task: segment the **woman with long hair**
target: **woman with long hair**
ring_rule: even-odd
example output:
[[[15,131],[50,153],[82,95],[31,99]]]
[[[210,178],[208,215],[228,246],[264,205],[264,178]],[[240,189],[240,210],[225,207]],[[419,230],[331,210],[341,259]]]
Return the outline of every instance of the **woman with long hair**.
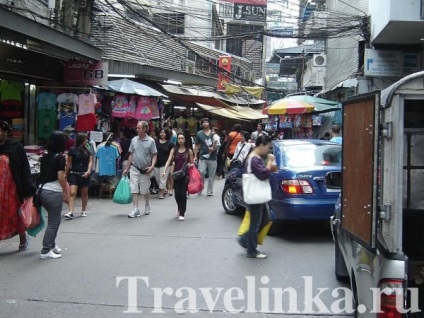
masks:
[[[159,187],[159,199],[164,199],[164,195],[166,190],[166,186],[169,172],[165,170],[165,165],[170,153],[174,146],[174,145],[170,140],[171,134],[168,128],[163,128],[158,132],[159,137],[156,141],[157,155],[157,161],[155,165],[154,172],[155,178],[157,183]]]
[[[255,142],[255,148],[250,153],[247,158],[245,165],[250,168],[251,172],[260,180],[269,180],[270,175],[273,168],[274,160],[274,155],[270,153],[272,142],[270,137],[266,135],[259,135]],[[264,259],[268,256],[257,250],[258,234],[262,219],[263,213],[266,213],[266,203],[259,204],[250,204],[248,208],[250,212],[250,223],[248,232],[241,236],[239,240],[240,245],[247,248],[247,257],[260,259]],[[266,158],[266,162],[265,164],[264,158]]]
[[[87,215],[86,210],[88,202],[88,193],[90,182],[90,176],[93,160],[90,150],[87,148],[88,138],[86,133],[81,132],[76,135],[76,146],[72,148],[68,152],[65,175],[67,176],[70,187],[69,206],[69,212],[64,215],[68,219],[73,219],[74,215],[75,198],[76,198],[77,193],[79,187],[82,201],[82,207],[81,216],[86,217]]]
[[[57,234],[61,220],[61,214],[63,203],[69,203],[69,195],[67,191],[65,174],[66,164],[66,160],[62,153],[66,148],[66,135],[60,131],[54,131],[49,137],[47,143],[47,149],[48,153],[41,158],[40,177],[43,182],[40,195],[41,202],[48,214],[48,220],[42,244],[42,248],[40,257],[43,259],[56,259],[61,257],[61,250],[56,243]]]
[[[26,233],[26,230],[19,217],[18,212],[25,198],[33,196],[36,192],[36,188],[31,176],[30,166],[24,149],[21,143],[13,140],[9,139],[10,134],[12,130],[10,125],[6,122],[0,120],[0,240],[5,240],[13,237],[19,234],[20,242],[18,250],[23,251],[27,250],[29,242],[29,237]]]
[[[182,169],[186,172],[185,176],[181,178],[174,181],[175,198],[177,205],[177,216],[180,221],[184,221],[187,204],[187,195],[186,197],[188,182],[188,177],[187,168],[192,166],[194,163],[193,155],[194,156],[193,150],[189,146],[184,133],[177,133],[177,143],[170,153],[167,161],[165,165],[165,172],[173,161],[174,163],[174,172]],[[166,172],[161,175],[164,176]]]

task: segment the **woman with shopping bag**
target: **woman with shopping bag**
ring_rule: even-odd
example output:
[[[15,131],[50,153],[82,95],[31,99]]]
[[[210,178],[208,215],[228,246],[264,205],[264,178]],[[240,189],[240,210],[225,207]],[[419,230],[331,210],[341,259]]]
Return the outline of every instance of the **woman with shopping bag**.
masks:
[[[250,223],[248,232],[239,237],[239,241],[240,245],[247,248],[247,257],[261,259],[265,259],[267,256],[257,250],[258,240],[258,234],[264,213],[266,213],[266,204],[271,198],[271,188],[269,183],[269,179],[274,161],[274,155],[270,153],[272,144],[269,136],[265,135],[261,135],[256,140],[255,147],[247,158],[245,163],[246,167],[246,172],[243,176],[243,191],[244,201],[248,204],[250,213]],[[264,158],[266,158],[266,165],[264,159]]]

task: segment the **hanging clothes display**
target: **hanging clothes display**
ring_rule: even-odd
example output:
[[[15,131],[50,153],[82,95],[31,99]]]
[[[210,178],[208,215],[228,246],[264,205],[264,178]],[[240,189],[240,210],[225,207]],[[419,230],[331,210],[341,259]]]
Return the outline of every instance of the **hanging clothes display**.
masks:
[[[112,105],[112,116],[114,117],[121,118],[125,118],[130,116],[131,114],[131,110],[129,102],[127,95],[123,94],[116,94],[113,100]]]
[[[97,122],[96,117],[94,113],[88,113],[90,114],[80,115],[79,114],[78,118],[76,126],[76,130],[79,131],[90,131],[94,130]]]
[[[57,96],[58,109],[59,113],[63,111],[68,113],[77,112],[77,109],[78,97],[76,94],[69,92],[64,92],[66,93],[62,93]]]
[[[21,82],[9,80],[0,80],[0,118],[23,118],[23,103],[22,96],[24,92],[24,84]]]
[[[150,97],[143,96],[139,96],[137,100],[137,107],[135,113],[134,118],[141,120],[149,120],[153,118],[152,113],[150,101]]]
[[[117,159],[119,158],[119,154],[117,148],[111,145],[111,142],[106,142],[104,146],[98,147],[96,155],[97,158],[99,176],[115,176],[117,171]]]
[[[97,104],[97,100],[96,95],[90,92],[91,91],[87,91],[82,94],[78,95],[78,115],[81,116],[81,115],[94,114],[95,112],[95,105]]]

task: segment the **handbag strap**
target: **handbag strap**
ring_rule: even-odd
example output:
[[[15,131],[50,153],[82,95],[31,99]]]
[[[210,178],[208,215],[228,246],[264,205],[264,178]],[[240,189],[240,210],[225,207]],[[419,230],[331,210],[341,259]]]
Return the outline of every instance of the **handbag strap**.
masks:
[[[180,170],[184,171],[184,170],[188,163],[190,152],[189,154],[189,149],[186,148],[185,154],[186,152],[186,158],[184,163],[181,169]],[[173,161],[175,165],[175,162],[176,154],[174,150],[173,158],[174,156]],[[178,152],[178,149],[177,150]]]
[[[252,173],[251,165],[251,161],[253,157],[253,155],[252,155],[248,157],[247,172],[248,173]]]
[[[237,155],[236,158],[232,159],[234,160],[238,160],[237,159],[240,155],[243,149],[246,144],[247,143],[244,143]]]
[[[40,190],[42,189],[45,183],[46,182],[44,182],[53,165],[53,163],[56,158],[56,157],[60,154],[56,153],[51,162],[47,170],[45,176],[44,174],[43,181],[41,183]]]
[[[237,132],[237,133],[228,143],[227,141],[226,150],[225,148],[224,152],[226,155],[227,157],[228,155],[229,147],[230,147],[232,143],[235,139],[240,133],[241,132]]]

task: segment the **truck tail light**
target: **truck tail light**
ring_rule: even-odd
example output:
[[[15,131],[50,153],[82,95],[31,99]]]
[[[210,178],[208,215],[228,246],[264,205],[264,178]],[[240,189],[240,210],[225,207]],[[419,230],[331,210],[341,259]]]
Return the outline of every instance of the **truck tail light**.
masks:
[[[307,180],[299,180],[295,179],[293,180],[283,180],[281,186],[282,190],[287,193],[292,194],[312,194],[314,193],[313,188]]]
[[[381,292],[380,297],[380,308],[381,312],[377,314],[377,318],[401,318],[402,314],[397,310],[397,300],[400,296],[402,299],[401,303],[403,304],[403,280],[382,280],[380,283],[380,290],[383,291],[385,288],[385,292]]]

